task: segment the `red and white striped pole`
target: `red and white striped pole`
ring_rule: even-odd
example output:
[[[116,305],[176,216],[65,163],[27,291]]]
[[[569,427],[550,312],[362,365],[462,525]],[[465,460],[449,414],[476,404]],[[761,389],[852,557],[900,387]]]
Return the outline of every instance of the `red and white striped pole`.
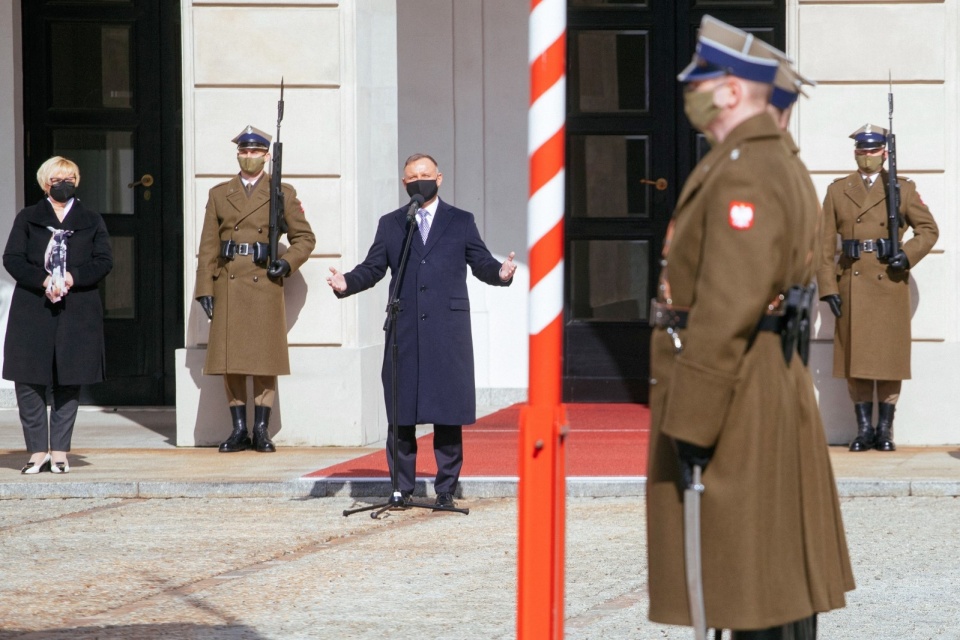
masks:
[[[558,639],[563,638],[565,479],[564,448],[565,415],[562,405],[562,356],[564,245],[563,231],[565,182],[564,165],[566,101],[566,0],[531,0],[529,31],[529,55],[531,91],[528,121],[529,190],[528,215],[528,241],[530,272],[529,317],[529,398],[520,415],[519,543],[518,554],[518,640]]]

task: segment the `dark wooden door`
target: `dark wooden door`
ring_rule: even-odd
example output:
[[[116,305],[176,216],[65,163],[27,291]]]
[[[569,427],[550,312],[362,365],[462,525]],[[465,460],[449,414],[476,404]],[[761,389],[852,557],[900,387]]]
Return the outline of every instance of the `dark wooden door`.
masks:
[[[647,402],[649,371],[649,300],[653,298],[664,234],[683,181],[708,148],[703,137],[689,127],[682,110],[682,93],[675,76],[691,60],[700,19],[706,13],[750,31],[775,46],[784,48],[785,0],[728,1],[724,0],[637,1],[609,0],[570,0],[568,12],[567,200],[565,221],[566,271],[564,349],[564,400],[568,402]]]
[[[171,405],[175,399],[174,349],[182,344],[182,231],[179,18],[179,3],[174,0],[108,0],[77,3],[27,0],[23,2],[25,161],[27,203],[43,197],[33,177],[37,167],[49,156],[60,155],[77,162],[81,176],[76,195],[89,207],[101,213],[110,232],[114,269],[100,287],[104,307],[107,381],[82,390],[82,402],[109,405]]]

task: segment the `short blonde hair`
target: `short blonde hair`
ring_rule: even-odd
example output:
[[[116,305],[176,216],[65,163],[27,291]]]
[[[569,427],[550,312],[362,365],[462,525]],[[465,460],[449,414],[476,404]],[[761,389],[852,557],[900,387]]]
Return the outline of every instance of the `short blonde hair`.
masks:
[[[46,192],[52,177],[60,173],[72,173],[74,176],[74,184],[79,187],[80,179],[80,172],[77,164],[70,160],[60,156],[54,156],[45,161],[39,168],[37,172],[37,181],[42,190]]]

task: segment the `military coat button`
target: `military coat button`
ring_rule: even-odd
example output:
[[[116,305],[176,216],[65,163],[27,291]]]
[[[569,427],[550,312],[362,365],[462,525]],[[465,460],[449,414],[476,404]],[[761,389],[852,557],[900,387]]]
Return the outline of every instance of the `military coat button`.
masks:
[[[420,291],[422,292],[426,290],[428,288],[424,285],[420,287]]]
[[[656,378],[650,378],[650,385],[652,386],[657,384],[658,382]]]
[[[859,271],[854,271],[854,276],[858,276],[859,275]]]
[[[235,231],[238,230],[239,230],[239,225],[235,225]]]
[[[427,319],[427,313],[426,315],[425,313],[421,315],[421,320],[423,320]]]
[[[883,278],[883,274],[878,274],[877,277],[878,280],[882,280]]]
[[[258,228],[258,234],[262,234],[262,228]]]
[[[259,280],[258,276],[254,276],[253,279],[254,282],[258,282]]]
[[[235,278],[235,274],[231,274],[230,277],[230,279],[234,279]]]

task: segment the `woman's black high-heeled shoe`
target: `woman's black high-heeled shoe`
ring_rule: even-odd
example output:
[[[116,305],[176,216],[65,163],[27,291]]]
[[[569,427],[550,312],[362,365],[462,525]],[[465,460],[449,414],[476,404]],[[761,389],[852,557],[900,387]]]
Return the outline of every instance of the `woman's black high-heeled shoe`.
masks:
[[[28,462],[21,470],[21,474],[36,474],[44,471],[51,470],[51,457],[49,453],[47,453],[43,460],[39,464],[32,462]]]

